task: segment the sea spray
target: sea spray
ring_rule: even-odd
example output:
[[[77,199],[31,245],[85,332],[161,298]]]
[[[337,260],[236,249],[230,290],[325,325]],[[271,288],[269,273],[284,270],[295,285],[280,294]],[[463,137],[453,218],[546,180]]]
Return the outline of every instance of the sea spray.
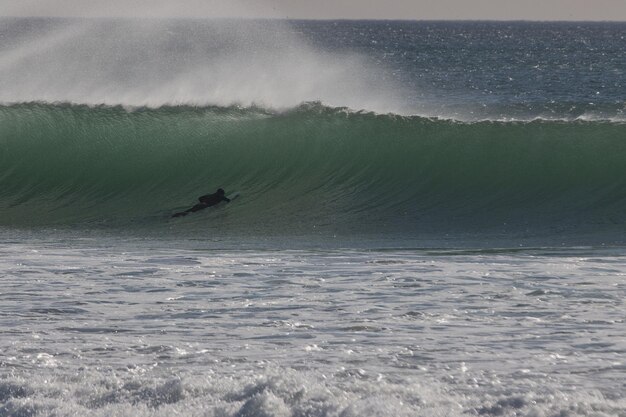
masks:
[[[402,103],[392,81],[385,77],[386,68],[364,55],[348,51],[329,51],[315,48],[288,24],[278,21],[217,20],[191,21],[182,20],[42,19],[3,19],[0,35],[11,40],[0,47],[0,102],[15,103],[35,101],[158,107],[167,104],[241,106],[259,105],[270,108],[285,109],[307,101],[320,101],[330,105],[385,112],[402,110]]]

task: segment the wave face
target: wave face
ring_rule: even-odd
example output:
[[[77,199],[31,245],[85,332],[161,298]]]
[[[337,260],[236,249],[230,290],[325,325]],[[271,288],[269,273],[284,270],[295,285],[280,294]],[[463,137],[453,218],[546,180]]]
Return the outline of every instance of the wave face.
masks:
[[[0,224],[4,226],[81,225],[121,228],[194,230],[210,226],[214,232],[257,234],[288,233],[396,233],[404,235],[455,231],[544,230],[547,234],[559,229],[620,230],[626,218],[626,124],[602,122],[490,122],[468,123],[413,117],[356,113],[312,103],[281,113],[257,109],[209,107],[167,107],[129,111],[119,107],[95,107],[68,105],[24,104],[0,107]],[[181,219],[170,219],[169,214],[193,204],[196,197],[219,188],[241,192],[241,197],[229,205],[208,209]]]

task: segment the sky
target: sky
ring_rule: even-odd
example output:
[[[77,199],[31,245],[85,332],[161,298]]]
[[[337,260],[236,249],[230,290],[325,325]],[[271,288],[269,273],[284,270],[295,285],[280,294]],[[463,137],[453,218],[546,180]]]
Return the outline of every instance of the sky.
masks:
[[[421,20],[529,20],[626,21],[626,0],[0,0],[0,16],[108,17],[148,17],[152,18],[171,17],[183,18],[188,17],[211,18],[234,17],[257,18],[322,19],[398,19]]]

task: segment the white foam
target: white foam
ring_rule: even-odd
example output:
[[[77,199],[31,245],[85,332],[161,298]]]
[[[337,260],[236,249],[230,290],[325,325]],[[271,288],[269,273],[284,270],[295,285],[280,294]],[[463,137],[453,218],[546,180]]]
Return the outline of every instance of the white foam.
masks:
[[[84,370],[73,375],[45,374],[40,373],[31,377],[11,377],[0,382],[0,414],[12,416],[34,414],[64,416],[88,415],[93,416],[154,416],[271,417],[308,416],[312,417],[439,416],[459,417],[469,415],[546,417],[558,415],[593,417],[620,416],[626,409],[624,399],[610,399],[593,390],[570,393],[539,386],[525,393],[503,390],[498,394],[490,394],[484,387],[466,388],[467,394],[458,394],[460,388],[426,380],[419,382],[410,377],[390,381],[383,379],[370,380],[355,376],[330,375],[269,367],[231,375],[221,372],[210,372],[205,375],[164,376],[156,377],[152,374],[138,376],[115,372]]]
[[[620,389],[623,378],[623,272],[626,262],[621,249],[568,248],[503,251],[384,250],[246,251],[202,250],[197,243],[166,241],[145,243],[103,236],[80,243],[80,234],[64,240],[57,230],[48,237],[40,231],[32,237],[20,231],[3,237],[7,244],[0,247],[0,270],[3,274],[1,326],[10,337],[0,337],[0,415],[111,416],[307,416],[311,417],[428,416],[622,416],[626,411],[626,399]],[[184,294],[185,302],[166,300]],[[543,322],[528,321],[526,317],[540,317]],[[139,270],[150,270],[150,274],[133,274]]]

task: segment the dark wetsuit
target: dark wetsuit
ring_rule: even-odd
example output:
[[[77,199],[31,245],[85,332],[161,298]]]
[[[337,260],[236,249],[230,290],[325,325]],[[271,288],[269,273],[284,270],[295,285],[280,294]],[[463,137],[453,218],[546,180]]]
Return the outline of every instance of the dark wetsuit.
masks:
[[[172,217],[180,217],[185,216],[190,213],[199,211],[208,207],[214,206],[222,201],[230,202],[230,199],[226,198],[223,191],[220,194],[219,190],[217,193],[204,195],[198,198],[199,203],[188,209],[186,211],[173,214]]]

